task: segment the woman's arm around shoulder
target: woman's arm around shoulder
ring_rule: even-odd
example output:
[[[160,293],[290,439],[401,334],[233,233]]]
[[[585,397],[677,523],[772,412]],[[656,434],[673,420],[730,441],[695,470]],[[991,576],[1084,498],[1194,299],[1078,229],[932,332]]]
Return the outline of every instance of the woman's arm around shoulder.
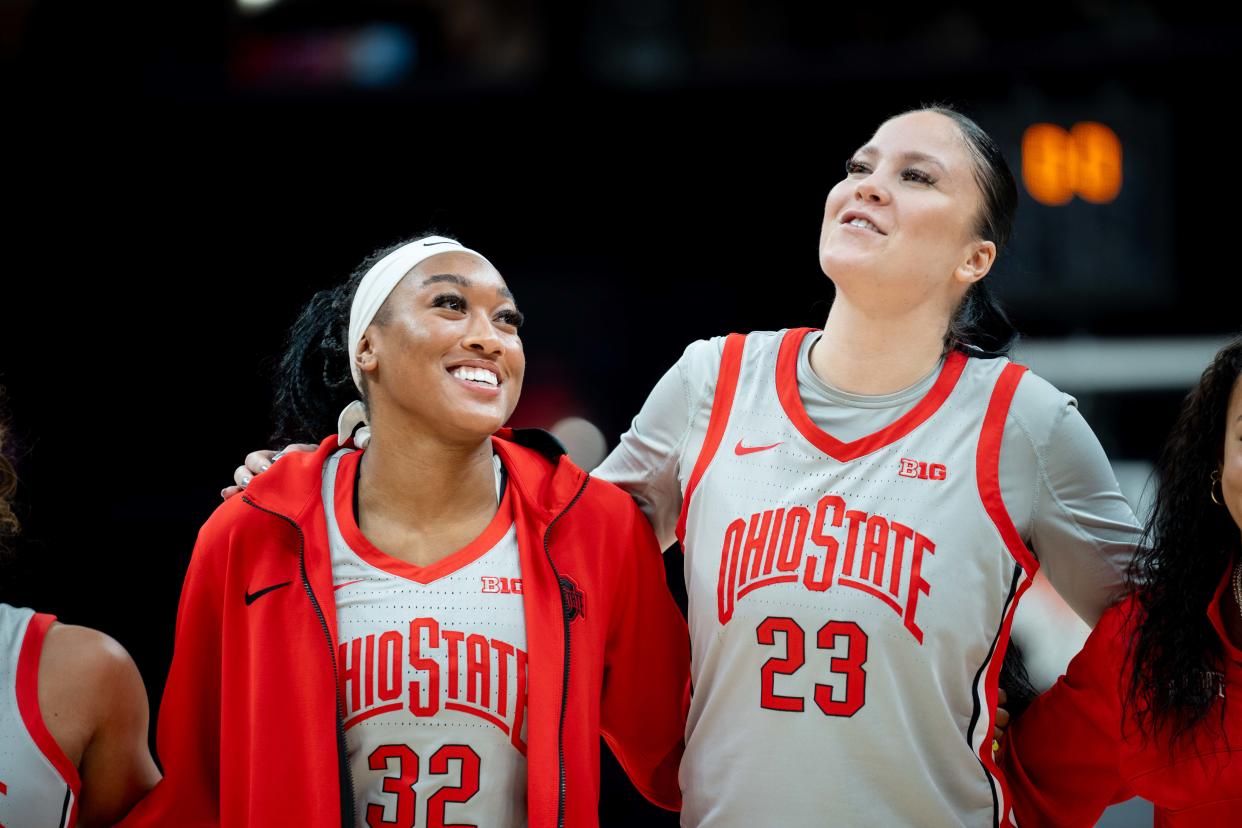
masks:
[[[679,472],[696,415],[710,409],[725,337],[692,342],[680,358],[660,379],[614,450],[592,474],[619,486],[633,498],[653,526],[660,548],[668,548],[675,540],[675,530],[682,503],[682,493]]]

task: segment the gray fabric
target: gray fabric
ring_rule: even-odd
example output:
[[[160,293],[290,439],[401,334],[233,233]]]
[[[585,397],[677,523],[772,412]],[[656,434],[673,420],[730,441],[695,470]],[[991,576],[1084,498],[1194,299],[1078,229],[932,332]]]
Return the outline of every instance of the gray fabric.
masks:
[[[1028,371],[1018,387],[1004,431],[1000,463],[1000,482],[1005,504],[1021,536],[1035,552],[1050,583],[1088,624],[1094,625],[1103,611],[1120,596],[1125,571],[1140,533],[1131,507],[1123,496],[1100,444],[1079,412],[1075,400]],[[673,367],[660,379],[618,446],[593,473],[628,491],[651,521],[663,546],[672,545],[685,486],[706,433],[724,337],[693,342]],[[846,393],[823,382],[810,368],[809,353],[819,336],[807,336],[798,360],[798,389],[806,410],[818,427],[847,442],[884,427],[911,409],[932,385],[940,367],[917,383],[894,394],[868,397]]]

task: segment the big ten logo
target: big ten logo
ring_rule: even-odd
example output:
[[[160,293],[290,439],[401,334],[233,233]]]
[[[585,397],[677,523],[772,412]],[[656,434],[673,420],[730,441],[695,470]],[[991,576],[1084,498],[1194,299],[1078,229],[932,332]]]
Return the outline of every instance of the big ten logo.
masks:
[[[902,457],[899,462],[898,474],[904,477],[928,480],[945,480],[947,476],[947,469],[945,465],[937,463],[928,463]]]
[[[482,586],[482,593],[495,594],[523,594],[523,583],[521,578],[509,578],[490,576],[481,576]]]
[[[1022,178],[1027,191],[1036,201],[1049,206],[1059,206],[1067,203],[1076,195],[1088,203],[1102,204],[1114,201],[1122,187],[1122,149],[1120,140],[1114,131],[1104,124],[1093,122],[1080,122],[1068,130],[1054,124],[1040,123],[1027,127],[1022,140]]]

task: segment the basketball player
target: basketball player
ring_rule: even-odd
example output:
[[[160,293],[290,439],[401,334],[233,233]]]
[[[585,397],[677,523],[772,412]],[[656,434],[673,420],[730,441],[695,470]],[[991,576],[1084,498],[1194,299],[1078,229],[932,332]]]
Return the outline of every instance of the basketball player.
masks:
[[[57,826],[61,828],[111,826],[160,778],[147,747],[148,710],[146,693],[138,670],[126,651],[113,639],[93,629],[57,623],[56,617],[0,603],[0,827]],[[19,528],[9,502],[17,481],[8,458],[0,452],[0,543]],[[4,428],[0,425],[0,449],[4,441]]]
[[[946,108],[906,112],[886,122],[847,163],[845,177],[827,195],[819,258],[837,293],[824,329],[757,333],[694,343],[657,385],[618,447],[596,472],[634,496],[665,546],[680,538],[685,554],[694,685],[682,771],[684,827],[723,828],[771,824],[991,826],[1008,820],[1010,804],[991,752],[999,674],[1016,605],[1038,567],[1089,624],[1119,597],[1139,530],[1098,442],[1069,397],[1003,357],[1015,334],[983,281],[1011,233],[1017,188],[996,143],[971,120]],[[240,487],[269,461],[271,453],[255,452],[234,476]]]
[[[1070,398],[1001,356],[1014,336],[983,282],[1010,234],[1017,197],[1015,183],[995,143],[974,122],[951,110],[909,112],[887,121],[846,164],[846,176],[828,194],[820,241],[820,264],[837,289],[824,330],[791,330],[695,343],[656,388],[618,447],[597,472],[631,492],[651,518],[662,543],[679,537],[685,550],[694,686],[683,765],[684,825],[699,828],[764,824],[778,813],[784,824],[815,825],[828,813],[845,825],[991,826],[1006,821],[1010,804],[990,749],[999,673],[1016,604],[1039,566],[1075,610],[1092,624],[1117,596],[1139,532],[1103,452]]]
[[[202,530],[184,587],[158,736],[166,778],[123,825],[330,826],[596,826],[601,732],[640,791],[659,806],[676,809],[690,658],[685,623],[664,586],[663,564],[650,527],[629,496],[576,468],[545,433],[501,429],[518,401],[525,367],[516,305],[501,275],[485,258],[447,238],[431,236],[373,256],[346,285],[317,294],[294,327],[278,390],[286,427],[309,433],[339,430],[313,453],[295,453],[215,513]]]

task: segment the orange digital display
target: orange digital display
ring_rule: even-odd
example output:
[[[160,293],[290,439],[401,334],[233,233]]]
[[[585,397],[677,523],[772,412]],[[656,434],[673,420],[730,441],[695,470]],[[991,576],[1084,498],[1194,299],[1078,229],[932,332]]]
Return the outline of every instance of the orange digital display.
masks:
[[[1028,193],[1038,202],[1051,206],[1066,205],[1075,195],[1089,203],[1102,204],[1112,202],[1120,192],[1122,184],[1122,145],[1115,132],[1106,125],[1096,122],[1080,122],[1068,130],[1054,124],[1040,123],[1028,127],[1022,138],[1022,179]]]

